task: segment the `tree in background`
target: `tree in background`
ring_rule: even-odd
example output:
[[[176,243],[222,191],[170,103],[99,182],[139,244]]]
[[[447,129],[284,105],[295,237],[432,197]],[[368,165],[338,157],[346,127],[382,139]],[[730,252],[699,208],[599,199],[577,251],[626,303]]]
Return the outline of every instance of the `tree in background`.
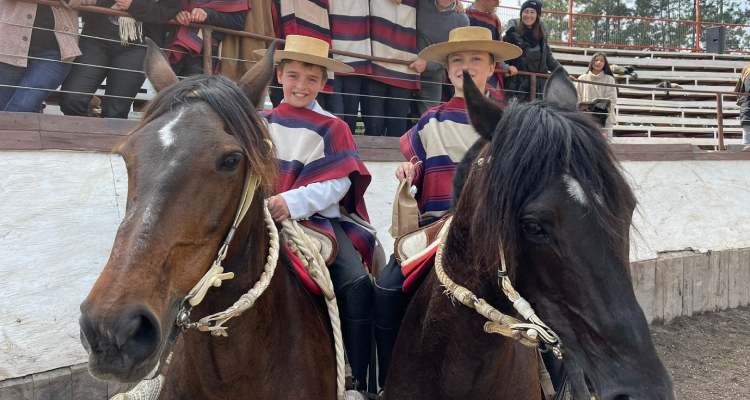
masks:
[[[606,16],[636,16],[689,21],[695,21],[695,4],[693,0],[575,0],[575,12],[595,15],[600,17],[577,16],[574,20],[574,41],[582,45],[595,44],[602,44],[643,47],[656,49],[677,48],[690,49],[695,47],[695,25],[683,22],[656,21],[643,19],[632,19],[610,18]],[[750,24],[750,2],[746,0],[701,0],[702,30],[711,26],[710,22]],[[567,17],[548,12],[542,16],[552,41],[567,41]],[[745,27],[727,28],[726,49],[750,51],[750,28]],[[567,12],[567,0],[547,0],[544,9]],[[705,37],[701,45],[705,48]]]

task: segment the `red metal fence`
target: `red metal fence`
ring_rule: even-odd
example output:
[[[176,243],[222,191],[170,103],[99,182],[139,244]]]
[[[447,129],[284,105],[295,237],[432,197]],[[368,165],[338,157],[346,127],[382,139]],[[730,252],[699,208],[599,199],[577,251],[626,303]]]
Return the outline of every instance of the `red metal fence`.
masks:
[[[700,13],[696,20],[670,19],[634,16],[600,15],[573,12],[573,1],[571,0],[567,11],[553,10],[544,10],[542,17],[551,42],[568,46],[631,49],[642,49],[656,51],[691,51],[700,52],[705,50],[706,30],[713,28],[723,28],[725,32],[725,51],[731,53],[750,53],[750,24],[733,24],[700,20]],[[519,9],[515,7],[500,6],[497,13],[503,21],[519,17]]]

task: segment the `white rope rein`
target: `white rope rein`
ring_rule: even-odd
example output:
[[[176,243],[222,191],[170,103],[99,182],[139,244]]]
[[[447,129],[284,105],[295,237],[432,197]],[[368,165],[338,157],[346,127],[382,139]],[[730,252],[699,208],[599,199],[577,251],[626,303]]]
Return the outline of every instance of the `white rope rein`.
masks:
[[[333,334],[336,359],[337,385],[337,399],[343,400],[345,395],[345,360],[343,339],[341,328],[338,306],[328,268],[319,250],[308,236],[302,229],[297,221],[288,219],[282,222],[282,230],[288,245],[296,254],[302,262],[311,277],[320,288],[325,299]]]
[[[457,300],[462,304],[473,309],[488,320],[484,325],[485,332],[498,334],[515,340],[528,347],[537,349],[541,341],[551,346],[556,356],[561,357],[559,346],[559,339],[555,333],[537,317],[530,304],[517,293],[505,273],[504,255],[501,262],[502,290],[522,316],[529,321],[528,323],[506,314],[498,310],[483,299],[478,297],[468,289],[458,284],[451,279],[446,272],[443,265],[443,254],[445,243],[445,237],[448,229],[444,227],[437,239],[440,243],[438,247],[434,264],[436,276],[448,296]],[[452,217],[445,224],[450,225]]]

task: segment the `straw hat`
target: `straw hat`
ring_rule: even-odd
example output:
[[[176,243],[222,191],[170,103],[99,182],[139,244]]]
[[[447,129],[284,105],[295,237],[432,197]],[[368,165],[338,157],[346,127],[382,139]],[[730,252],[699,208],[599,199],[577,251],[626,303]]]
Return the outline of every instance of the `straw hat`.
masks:
[[[349,73],[355,70],[345,63],[329,58],[329,44],[322,40],[308,36],[296,35],[286,35],[284,50],[275,50],[274,61],[277,63],[283,60],[292,60],[320,66],[326,68],[329,72],[344,73]],[[261,55],[265,54],[265,49],[255,50],[255,53]]]
[[[429,46],[423,49],[418,56],[427,61],[433,61],[446,64],[448,55],[458,52],[469,51],[477,51],[486,52],[492,54],[497,61],[502,60],[507,61],[521,56],[522,50],[517,46],[504,42],[493,40],[491,31],[485,27],[468,26],[452,29],[449,33],[449,41],[438,43]]]

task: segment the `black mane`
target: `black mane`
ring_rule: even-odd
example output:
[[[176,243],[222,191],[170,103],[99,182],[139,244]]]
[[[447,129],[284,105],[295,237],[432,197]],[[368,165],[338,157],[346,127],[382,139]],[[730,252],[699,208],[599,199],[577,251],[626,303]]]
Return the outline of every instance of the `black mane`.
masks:
[[[491,157],[487,173],[477,175],[479,181],[470,185],[480,191],[474,196],[478,204],[484,204],[474,214],[473,228],[477,237],[493,237],[502,238],[508,260],[514,260],[519,246],[519,221],[525,205],[560,178],[561,174],[567,174],[580,183],[589,201],[587,206],[607,235],[607,242],[612,246],[620,246],[626,238],[617,233],[617,227],[628,221],[636,200],[630,188],[621,173],[610,148],[597,127],[583,113],[564,111],[554,106],[538,101],[530,103],[512,103],[505,111],[494,133],[492,142],[488,144]],[[486,260],[495,263],[498,254],[493,254],[494,260]]]

